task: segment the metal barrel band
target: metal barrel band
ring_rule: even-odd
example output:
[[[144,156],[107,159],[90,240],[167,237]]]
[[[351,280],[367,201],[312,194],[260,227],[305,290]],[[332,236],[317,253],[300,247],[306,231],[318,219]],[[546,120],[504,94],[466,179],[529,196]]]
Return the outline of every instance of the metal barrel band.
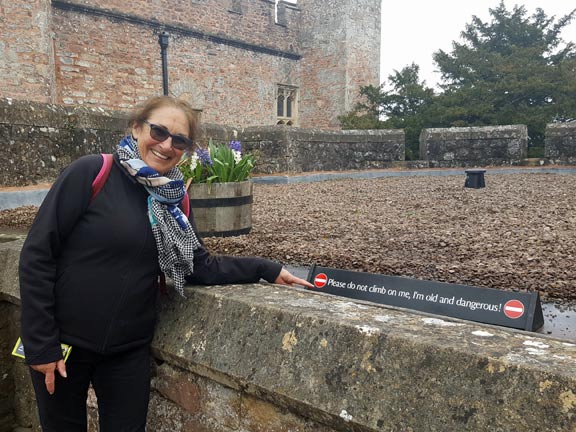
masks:
[[[253,198],[252,194],[247,196],[227,198],[201,199],[197,199],[191,200],[191,207],[194,208],[227,207],[240,206],[250,204],[253,202]]]
[[[236,236],[248,234],[251,230],[251,227],[247,227],[249,228],[246,228],[235,230],[220,231],[208,232],[200,232],[199,234],[203,237],[223,237]]]

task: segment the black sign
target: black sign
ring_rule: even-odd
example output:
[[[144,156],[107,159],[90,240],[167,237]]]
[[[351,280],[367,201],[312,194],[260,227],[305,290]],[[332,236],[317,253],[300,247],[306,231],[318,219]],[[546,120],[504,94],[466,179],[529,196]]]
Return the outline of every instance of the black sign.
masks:
[[[310,269],[308,279],[318,291],[350,298],[363,300],[441,315],[479,322],[532,331],[539,329],[544,323],[539,293],[524,293],[487,288],[413,279],[400,277],[327,268],[313,265]]]

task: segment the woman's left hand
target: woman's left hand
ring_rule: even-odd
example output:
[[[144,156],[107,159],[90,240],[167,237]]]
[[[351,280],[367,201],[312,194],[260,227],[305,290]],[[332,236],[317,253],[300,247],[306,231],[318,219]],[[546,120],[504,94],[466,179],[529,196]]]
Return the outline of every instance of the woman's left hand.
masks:
[[[289,271],[283,268],[275,281],[276,284],[280,284],[285,285],[292,286],[295,284],[311,288],[313,288],[313,285],[305,280],[294,276]]]

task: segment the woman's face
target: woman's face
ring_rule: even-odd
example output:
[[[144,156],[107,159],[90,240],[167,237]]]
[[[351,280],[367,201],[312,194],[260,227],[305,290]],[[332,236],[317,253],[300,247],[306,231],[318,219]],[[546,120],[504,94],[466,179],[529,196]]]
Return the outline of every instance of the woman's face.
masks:
[[[133,136],[137,141],[140,154],[143,161],[150,167],[156,170],[158,173],[163,174],[175,167],[183,155],[184,151],[172,147],[172,138],[170,137],[161,142],[153,139],[150,134],[150,128],[149,124],[144,123],[141,125],[134,125],[132,129]],[[182,135],[188,138],[189,126],[186,115],[179,108],[167,106],[152,111],[147,121],[151,124],[163,127],[169,131],[172,135]]]

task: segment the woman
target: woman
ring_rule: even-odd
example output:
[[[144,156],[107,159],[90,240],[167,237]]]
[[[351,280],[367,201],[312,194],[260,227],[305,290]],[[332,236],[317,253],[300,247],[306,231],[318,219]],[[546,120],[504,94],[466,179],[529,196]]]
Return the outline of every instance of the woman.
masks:
[[[20,263],[20,281],[22,308],[22,337],[36,395],[43,431],[86,431],[86,400],[88,387],[91,383],[97,395],[101,431],[144,431],[149,395],[149,350],[155,322],[155,304],[158,292],[158,275],[162,272],[173,279],[176,290],[181,292],[186,279],[192,283],[213,284],[256,282],[261,279],[285,285],[299,284],[312,287],[309,283],[292,275],[280,265],[260,258],[236,257],[213,257],[205,249],[187,219],[177,207],[184,195],[184,186],[176,165],[186,151],[192,149],[195,127],[194,114],[188,103],[169,97],[154,97],[134,112],[130,120],[131,133],[120,142],[114,155],[114,164],[102,189],[91,203],[92,184],[102,165],[102,156],[94,155],[81,157],[64,170],[52,187],[40,208],[22,249]],[[64,364],[60,343],[72,345],[71,354]]]

